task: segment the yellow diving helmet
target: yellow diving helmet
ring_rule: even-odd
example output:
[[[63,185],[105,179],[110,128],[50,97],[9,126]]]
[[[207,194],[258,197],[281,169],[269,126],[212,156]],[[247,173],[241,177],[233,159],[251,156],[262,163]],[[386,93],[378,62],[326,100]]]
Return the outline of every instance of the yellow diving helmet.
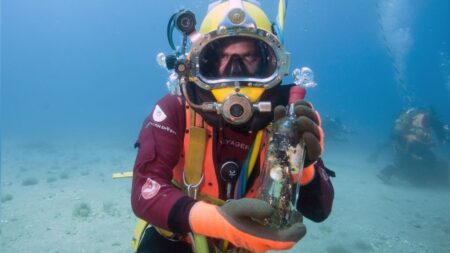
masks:
[[[290,56],[285,50],[282,44],[273,31],[272,24],[257,1],[223,0],[209,4],[208,12],[202,23],[199,32],[192,29],[196,21],[185,19],[178,22],[189,27],[187,35],[191,42],[190,49],[184,60],[178,62],[174,69],[185,78],[180,78],[181,92],[191,106],[200,114],[210,113],[209,118],[219,115],[228,123],[235,126],[247,124],[255,117],[255,111],[258,115],[265,114],[271,116],[273,101],[264,96],[265,92],[280,84],[283,76],[287,75],[289,70]],[[208,114],[206,118],[208,122]]]

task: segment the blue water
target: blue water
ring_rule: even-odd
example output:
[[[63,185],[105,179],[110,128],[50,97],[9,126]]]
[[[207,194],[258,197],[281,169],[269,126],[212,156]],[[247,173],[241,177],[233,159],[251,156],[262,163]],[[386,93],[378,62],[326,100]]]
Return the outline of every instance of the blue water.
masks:
[[[170,0],[165,1],[75,0],[2,0],[1,5],[1,143],[27,139],[52,140],[65,139],[80,140],[119,139],[131,147],[144,119],[160,97],[167,93],[166,82],[169,73],[157,65],[155,58],[158,52],[171,53],[166,36],[166,25],[170,15],[183,7],[194,11],[200,20],[206,12],[207,1],[192,1]],[[390,135],[393,122],[400,111],[410,106],[433,107],[444,122],[450,123],[450,35],[448,25],[450,21],[450,1],[444,0],[415,1],[411,0],[327,1],[300,0],[289,2],[286,20],[285,46],[292,55],[291,71],[296,67],[308,66],[314,70],[317,86],[309,91],[308,98],[322,114],[338,118],[357,134],[352,136],[353,141],[344,145],[352,149],[369,151]],[[276,1],[261,1],[271,18],[275,17]],[[365,160],[347,152],[343,161]],[[330,157],[336,157],[337,149],[326,149]],[[9,145],[2,145],[2,153],[7,152]],[[404,82],[406,89],[400,88],[400,82]],[[287,77],[285,82],[291,82],[293,78]]]
[[[91,133],[98,130],[127,135],[137,131],[143,118],[149,111],[156,100],[166,92],[165,84],[167,73],[158,66],[154,59],[158,52],[170,52],[165,33],[166,22],[171,14],[180,8],[189,7],[201,17],[206,11],[206,6],[199,1],[168,1],[158,4],[158,11],[150,1],[136,1],[131,4],[119,1],[2,1],[2,117],[4,135],[33,132],[44,134],[70,130],[76,132]],[[310,98],[321,111],[344,119],[365,129],[388,129],[395,114],[405,106],[402,92],[397,88],[392,62],[385,49],[377,16],[381,13],[375,6],[376,1],[348,1],[332,3],[317,1],[289,1],[286,25],[286,47],[292,54],[292,67],[307,65],[313,69],[319,86],[310,92]],[[395,28],[408,27],[412,45],[401,60],[405,68],[405,79],[409,89],[418,97],[415,104],[433,106],[445,119],[450,120],[450,106],[448,80],[450,51],[447,27],[450,18],[448,12],[450,3],[444,0],[419,3],[404,0],[390,2],[405,5],[409,8],[400,9],[390,24]],[[263,1],[273,19],[277,1]],[[443,60],[439,53],[445,54],[447,67],[442,68]]]

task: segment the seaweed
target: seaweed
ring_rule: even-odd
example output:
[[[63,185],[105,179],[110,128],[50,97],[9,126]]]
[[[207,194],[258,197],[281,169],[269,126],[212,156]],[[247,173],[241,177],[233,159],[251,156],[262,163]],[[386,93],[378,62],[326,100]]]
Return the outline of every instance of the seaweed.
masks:
[[[349,253],[350,251],[346,248],[341,245],[332,245],[334,246],[329,246],[326,248],[326,252],[331,253]]]
[[[91,208],[88,203],[84,202],[83,202],[76,204],[73,209],[73,215],[74,217],[85,218],[89,217],[89,216],[91,213]]]
[[[69,174],[65,172],[61,172],[59,176],[60,179],[68,179],[69,178]]]
[[[37,179],[33,177],[28,177],[30,178],[27,178],[22,181],[22,185],[25,186],[29,186],[38,184],[38,180]]]
[[[373,251],[373,249],[371,245],[364,241],[360,240],[358,241],[356,241],[355,244],[356,249],[358,249],[358,252],[366,252]]]
[[[115,204],[111,201],[108,201],[103,203],[103,211],[109,215],[112,216],[119,216],[120,214],[120,213]]]
[[[54,177],[48,177],[47,179],[47,183],[51,183],[56,181],[57,179]]]
[[[11,201],[13,198],[14,197],[10,194],[6,194],[2,196],[1,199],[1,203],[8,202],[6,201]]]

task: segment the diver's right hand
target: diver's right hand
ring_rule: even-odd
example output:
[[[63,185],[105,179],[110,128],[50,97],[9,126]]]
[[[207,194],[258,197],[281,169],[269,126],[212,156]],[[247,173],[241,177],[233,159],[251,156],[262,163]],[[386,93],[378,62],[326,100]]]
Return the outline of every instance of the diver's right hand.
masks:
[[[244,198],[237,200],[232,200],[227,202],[222,206],[217,206],[201,201],[196,203],[192,208],[189,215],[189,220],[191,228],[194,233],[216,238],[227,240],[237,247],[249,249],[253,252],[263,252],[269,250],[284,250],[292,248],[296,242],[300,240],[306,233],[306,228],[302,222],[295,223],[287,229],[281,230],[267,227],[255,220],[263,220],[271,216],[274,210],[272,206],[262,200],[254,199]]]

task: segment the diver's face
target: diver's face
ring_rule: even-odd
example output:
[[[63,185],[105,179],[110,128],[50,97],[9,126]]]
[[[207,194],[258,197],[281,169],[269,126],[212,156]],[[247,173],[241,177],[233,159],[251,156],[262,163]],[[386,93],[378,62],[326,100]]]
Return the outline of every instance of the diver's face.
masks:
[[[254,41],[238,41],[224,47],[222,51],[219,55],[219,72],[218,70],[220,76],[239,76],[254,75],[258,69],[261,59],[256,50]]]

